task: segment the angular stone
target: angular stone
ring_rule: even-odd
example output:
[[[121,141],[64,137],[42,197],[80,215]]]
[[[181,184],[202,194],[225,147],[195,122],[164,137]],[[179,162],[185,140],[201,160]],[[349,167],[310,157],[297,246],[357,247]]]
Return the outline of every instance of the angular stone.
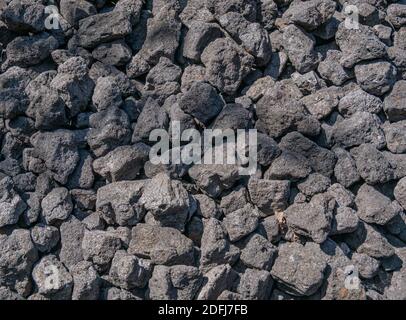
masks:
[[[193,265],[194,259],[193,242],[182,234],[177,229],[163,227],[153,226],[146,224],[139,224],[132,229],[132,236],[127,253],[134,254],[142,258],[150,259],[154,264],[171,265],[183,264],[184,265]]]
[[[386,145],[384,133],[381,127],[381,121],[377,116],[367,112],[357,112],[349,118],[336,123],[333,128],[333,132],[332,133],[334,142],[338,145],[347,148],[357,146],[366,143],[370,143],[381,149]]]
[[[244,207],[240,209],[228,214],[223,220],[223,224],[229,236],[231,242],[237,241],[251,233],[257,228],[258,224],[258,219],[259,213],[256,208],[249,204]]]
[[[108,267],[115,254],[116,251],[120,249],[121,245],[120,239],[114,235],[110,232],[97,230],[89,231],[85,230],[83,238],[82,245],[83,256],[85,260],[92,262],[97,271],[105,271]]]
[[[380,58],[386,56],[386,45],[380,41],[380,40],[375,34],[371,27],[360,24],[358,29],[346,27],[346,22],[342,21],[338,27],[336,35],[336,41],[338,45],[343,53],[341,63],[345,68],[350,68],[359,62],[366,60],[370,60]]]
[[[43,257],[40,261],[34,268],[32,272],[32,276],[35,283],[38,289],[38,293],[43,295],[51,299],[58,300],[70,300],[72,292],[73,284],[73,280],[71,275],[61,262],[53,255],[48,255]]]
[[[340,101],[338,107],[340,113],[345,117],[349,117],[356,113],[357,111],[366,112],[377,114],[382,110],[383,104],[381,100],[377,97],[370,94],[360,89],[352,91],[345,95]]]
[[[97,211],[106,222],[110,224],[118,224],[121,226],[130,225],[134,225],[141,221],[145,214],[145,210],[139,202],[145,182],[143,181],[122,181],[118,182],[112,183],[98,189],[97,196],[96,207]]]
[[[352,149],[351,153],[354,158],[356,163],[357,169],[361,177],[369,184],[386,183],[394,178],[394,172],[393,167],[390,162],[383,153],[378,150],[371,144],[363,144],[360,146]]]
[[[194,299],[203,281],[203,277],[199,269],[189,266],[180,265],[171,267],[163,266],[155,266],[152,276],[149,282],[149,288],[148,297],[153,300],[189,300]]]
[[[214,267],[218,265],[224,264],[228,264],[232,265],[238,259],[239,255],[239,251],[235,246],[231,245],[227,238],[225,229],[219,220],[212,218],[204,222],[204,229],[203,234],[201,240],[201,258],[200,262],[202,270],[207,271]]]
[[[244,248],[242,249],[240,259],[244,265],[250,268],[254,268],[256,269],[270,271],[275,259],[277,255],[277,248],[273,244],[265,238],[258,234],[253,234],[249,239]]]
[[[41,204],[43,212],[43,215],[48,225],[49,224],[54,224],[58,222],[63,221],[67,219],[71,213],[73,209],[73,205],[69,191],[65,188],[55,188],[42,200]]]
[[[206,47],[201,56],[201,59],[206,68],[206,79],[221,92],[230,95],[234,95],[237,91],[244,77],[248,75],[254,62],[254,58],[248,54],[244,52],[230,39],[220,38],[212,42]],[[223,66],[227,66],[226,70]]]
[[[113,12],[101,13],[79,20],[78,39],[79,45],[85,48],[89,48],[96,47],[98,44],[108,42],[125,37],[127,35],[133,30],[128,16],[120,11],[111,11]]]
[[[402,120],[406,120],[406,109],[405,105],[406,99],[406,81],[402,80],[397,82],[396,82],[391,93],[385,98],[384,103],[384,110],[388,118],[392,122],[394,122]]]
[[[22,229],[15,229],[8,235],[4,234],[0,234],[0,285],[5,286],[20,294],[25,297],[29,295],[31,291],[31,279],[30,275],[32,268],[38,257],[38,252],[31,240],[29,231]]]
[[[358,209],[357,213],[360,218],[367,223],[371,223],[380,225],[384,225],[391,220],[402,211],[402,209],[397,201],[392,201],[387,197],[371,186],[364,184],[358,191],[355,201]]]
[[[336,202],[329,194],[318,194],[313,197],[309,203],[299,203],[291,205],[284,213],[287,225],[291,230],[297,234],[312,238],[317,243],[322,243],[326,240],[331,229],[331,224],[333,217],[333,212]]]
[[[94,268],[91,263],[86,261],[82,261],[75,265],[71,270],[71,274],[73,278],[74,286],[73,284],[72,300],[97,300],[99,297],[101,281],[97,272]]]
[[[315,293],[321,286],[324,278],[324,273],[327,267],[326,261],[322,258],[322,252],[318,244],[308,243],[304,246],[298,243],[284,243],[279,246],[278,256],[276,259],[271,271],[271,276],[279,283],[277,284],[291,294],[299,296],[309,296]]]
[[[290,181],[283,181],[260,179],[255,179],[251,178],[248,185],[248,189],[252,203],[263,213],[267,215],[270,215],[276,212],[283,211],[288,205],[288,200],[290,193]]]
[[[307,33],[300,28],[294,25],[288,25],[283,31],[284,48],[286,49],[289,59],[297,71],[301,73],[305,73],[315,69],[320,59],[318,55],[314,50],[315,43],[315,39],[313,35]]]
[[[201,122],[206,124],[207,123],[219,114],[225,104],[222,98],[210,84],[202,82],[196,82],[191,85],[190,89],[183,95],[179,101],[179,107],[186,113],[192,116],[197,119]]]
[[[127,254],[125,251],[121,250],[115,253],[109,273],[109,278],[112,283],[117,286],[125,289],[130,290],[136,288],[143,288],[148,282],[152,272],[152,266],[150,261]]]
[[[240,292],[242,300],[264,300],[268,299],[272,290],[273,286],[273,281],[271,276],[269,272],[263,270],[248,269],[241,275],[237,290],[239,294]]]
[[[385,61],[375,61],[373,62],[366,62],[360,63],[355,66],[355,75],[358,83],[363,90],[369,93],[374,95],[381,96],[390,90],[395,83],[396,79],[397,72],[395,67],[391,64]]]
[[[164,173],[160,173],[153,178],[153,179],[146,183],[142,196],[139,200],[139,204],[144,206],[147,211],[151,213],[156,223],[160,226],[174,228],[183,231],[185,226],[185,224],[191,214],[195,211],[196,207],[194,200],[188,193],[179,180],[172,180]]]

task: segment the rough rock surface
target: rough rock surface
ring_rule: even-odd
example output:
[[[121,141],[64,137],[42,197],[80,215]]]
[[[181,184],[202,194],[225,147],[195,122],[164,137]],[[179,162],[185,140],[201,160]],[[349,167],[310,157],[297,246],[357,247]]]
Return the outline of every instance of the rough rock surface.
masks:
[[[360,300],[406,299],[406,1],[371,0],[79,0],[0,0],[0,300],[90,300],[289,299]],[[47,5],[56,5],[59,15],[50,20]],[[357,7],[358,19],[350,20],[348,5]]]

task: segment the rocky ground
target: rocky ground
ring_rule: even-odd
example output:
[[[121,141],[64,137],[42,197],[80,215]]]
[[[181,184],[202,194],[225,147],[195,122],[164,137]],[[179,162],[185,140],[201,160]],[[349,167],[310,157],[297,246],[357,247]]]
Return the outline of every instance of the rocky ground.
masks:
[[[374,299],[406,299],[406,3],[381,0],[221,0],[61,0],[54,2],[59,12],[57,28],[52,28],[46,0],[1,0],[0,5],[0,146],[0,299]],[[183,129],[258,129],[258,171],[252,176],[239,176],[236,165],[153,165],[149,158],[151,130],[168,126],[178,120]],[[348,17],[358,17],[359,25]]]

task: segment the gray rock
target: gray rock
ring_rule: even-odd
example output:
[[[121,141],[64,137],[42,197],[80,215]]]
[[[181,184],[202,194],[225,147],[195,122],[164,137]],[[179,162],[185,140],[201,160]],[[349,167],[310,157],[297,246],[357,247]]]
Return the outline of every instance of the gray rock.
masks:
[[[335,215],[333,219],[331,228],[330,235],[335,235],[340,234],[351,233],[357,230],[359,219],[357,213],[354,209],[347,207],[341,206],[336,209]]]
[[[101,284],[101,280],[97,272],[94,268],[91,263],[86,261],[82,261],[75,265],[71,270],[71,274],[73,278],[73,283],[72,300],[95,300],[99,298],[100,288]]]
[[[330,179],[318,173],[313,173],[315,174],[311,174],[302,182],[298,183],[297,188],[298,186],[299,191],[306,195],[306,196],[310,196],[310,197],[316,194],[326,192],[329,187],[331,183]]]
[[[110,12],[97,14],[84,18],[79,21],[78,40],[79,45],[85,48],[92,48],[102,43],[108,42],[125,37],[127,35],[133,30],[131,24],[129,16],[120,11],[114,11]]]
[[[356,163],[357,169],[360,175],[368,184],[372,184],[385,183],[389,181],[394,178],[394,173],[393,168],[390,162],[386,158],[383,153],[376,149],[374,145],[370,144],[363,144],[358,147],[352,149],[351,153],[354,158]]]
[[[355,201],[358,209],[357,213],[360,218],[364,221],[368,223],[372,223],[380,225],[384,225],[391,220],[402,211],[402,209],[397,201],[392,201],[373,187],[364,183],[358,191]]]
[[[365,143],[369,143],[374,145],[380,149],[386,145],[384,133],[381,127],[381,121],[377,116],[367,112],[357,112],[350,117],[334,124],[332,134],[334,142],[338,145],[347,148],[357,146]]]
[[[346,27],[346,22],[342,21],[338,27],[336,35],[336,41],[343,54],[340,62],[344,67],[349,68],[362,61],[375,59],[383,57],[386,55],[386,45],[380,41],[380,40],[375,34],[371,27],[360,24],[358,29]]]
[[[230,95],[234,95],[237,91],[244,77],[248,75],[254,62],[254,58],[250,55],[246,53],[241,49],[230,39],[220,38],[212,42],[206,47],[201,56],[201,59],[206,68],[206,79],[221,92]],[[224,69],[225,64],[229,66],[227,69]]]
[[[234,270],[228,265],[221,265],[212,269],[208,272],[204,274],[204,283],[201,288],[196,298],[198,300],[212,300],[217,299],[220,294],[225,290],[231,288],[237,276]]]
[[[359,111],[363,112],[367,112],[377,114],[382,110],[383,104],[381,100],[377,97],[370,94],[360,89],[358,90],[352,91],[347,94],[341,99],[338,105],[339,112],[345,117],[349,117]]]
[[[56,256],[52,255],[48,255],[43,257],[40,261],[34,268],[32,272],[32,276],[35,283],[37,287],[38,293],[44,295],[44,296],[54,300],[67,300],[71,299],[73,284],[73,280],[71,275],[61,262],[60,262]]]
[[[282,18],[288,21],[288,22],[296,24],[310,31],[315,29],[329,20],[333,15],[335,11],[336,5],[334,1],[324,0],[298,1],[293,1],[283,15]]]
[[[286,49],[289,59],[297,71],[301,73],[305,73],[315,69],[319,62],[320,58],[314,50],[315,43],[315,39],[313,35],[307,33],[300,28],[294,25],[289,25],[283,30],[283,34],[284,48]]]
[[[58,222],[66,220],[70,215],[73,209],[73,205],[69,191],[65,188],[56,188],[46,195],[46,197],[42,200],[41,204],[43,212],[43,215],[47,224],[55,224]]]
[[[223,224],[229,236],[231,242],[237,241],[251,233],[257,228],[258,224],[258,218],[259,214],[258,210],[254,207],[249,204],[244,207],[233,212],[228,214],[223,220]]]
[[[18,32],[33,32],[35,33],[43,31],[45,28],[44,21],[46,17],[45,12],[45,7],[41,2],[13,0],[14,1],[7,1],[10,3],[1,12],[1,19],[7,26],[10,30]]]
[[[394,194],[395,198],[406,211],[406,178],[401,178],[403,179],[399,180],[394,190]]]
[[[337,162],[334,169],[334,174],[338,182],[345,187],[349,187],[360,180],[360,176],[357,170],[356,163],[349,152],[341,148],[334,148],[334,152],[337,158]]]
[[[126,64],[132,57],[132,53],[131,49],[123,40],[117,40],[112,42],[99,45],[92,52],[93,58],[106,64],[111,65],[118,66],[122,66]]]
[[[306,158],[299,154],[292,152],[287,151],[283,151],[279,157],[274,160],[269,168],[265,173],[264,178],[274,180],[291,180],[295,181],[300,179],[305,178],[310,174],[312,170],[310,166],[309,162]]]
[[[78,27],[80,20],[96,14],[97,12],[96,8],[90,3],[88,1],[82,0],[77,1],[73,0],[60,0],[60,13],[66,20],[71,26]]]
[[[302,98],[301,100],[312,115],[316,117],[319,120],[328,117],[338,105],[339,101],[337,92],[336,87],[327,87],[329,88],[324,88]]]
[[[185,227],[185,224],[191,214],[195,211],[196,207],[194,200],[179,181],[170,179],[165,173],[160,173],[146,183],[142,196],[139,200],[139,204],[145,207],[148,212],[152,214],[155,222],[160,226],[174,228],[183,231]]]
[[[219,17],[219,24],[239,43],[241,43],[242,47],[250,54],[255,57],[257,66],[264,66],[270,61],[271,45],[267,31],[258,23],[251,23],[240,14],[236,12],[229,12]]]
[[[87,142],[94,154],[99,157],[104,155],[121,145],[129,144],[131,139],[131,133],[129,120],[127,115],[123,110],[116,108],[109,108],[107,110],[90,115],[90,124],[92,128],[89,131],[87,138]]]
[[[394,27],[399,28],[405,25],[406,23],[405,15],[406,13],[406,9],[405,5],[401,3],[399,4],[395,3],[397,4],[392,4],[388,6],[387,11],[387,19]]]
[[[90,78],[88,73],[89,71],[87,65],[86,60],[81,57],[72,57],[62,64],[58,66],[58,74],[51,80],[50,86],[58,91],[58,92],[68,108],[71,116],[77,115],[80,111],[84,110],[91,99],[94,87],[94,83]]]
[[[236,165],[218,164],[209,165],[207,164],[198,164],[191,167],[188,172],[189,176],[193,179],[198,187],[211,197],[215,198],[219,196],[223,191],[231,188],[240,177],[238,172],[238,168]]]
[[[231,244],[227,238],[227,235],[225,229],[219,220],[212,218],[204,222],[204,227],[203,234],[201,240],[201,255],[200,262],[202,271],[207,271],[216,266],[223,264],[229,264],[231,265],[235,263],[239,256],[239,250]]]
[[[31,240],[29,231],[22,229],[15,229],[8,235],[4,234],[0,234],[0,285],[5,286],[25,297],[29,295],[31,291],[31,279],[30,275],[32,268],[38,257],[38,252]]]
[[[59,254],[59,258],[62,263],[70,269],[85,258],[83,256],[82,243],[85,231],[85,227],[83,223],[73,216],[72,215],[69,219],[61,224],[60,228],[61,248]]]
[[[149,153],[149,147],[141,142],[130,146],[120,146],[113,150],[103,157],[96,159],[93,163],[93,168],[95,172],[110,181],[115,182],[123,180],[132,180],[136,178],[145,163],[148,159]]]
[[[355,265],[361,277],[364,278],[368,279],[372,278],[377,274],[379,269],[380,263],[379,261],[365,254],[354,253],[351,258],[351,260]]]
[[[328,177],[332,175],[336,161],[334,153],[327,149],[319,147],[318,145],[298,132],[289,133],[283,137],[279,145],[280,148],[288,151],[297,153],[301,155],[306,158],[309,164],[313,170],[322,174]]]
[[[190,25],[187,33],[184,40],[183,49],[183,56],[194,61],[199,62],[202,52],[206,48],[208,44],[216,39],[224,36],[223,32],[217,24],[213,23],[207,23],[200,21],[193,21]]]
[[[172,61],[174,61],[175,53],[178,48],[181,28],[181,24],[179,20],[177,11],[169,5],[160,8],[153,18],[148,19],[147,26],[147,33],[141,49],[132,59],[127,68],[127,73],[130,77],[134,78],[146,73],[150,70],[152,66],[158,63],[161,57],[166,57]]]
[[[166,112],[159,105],[157,101],[151,98],[148,98],[138,118],[138,120],[135,126],[132,138],[132,143],[137,142],[143,140],[148,141],[150,136],[151,131],[155,129],[159,129],[166,128],[168,123],[168,116]]]
[[[331,228],[331,224],[333,217],[333,212],[336,202],[331,196],[325,193],[326,194],[319,194],[314,196],[309,203],[299,203],[291,205],[284,213],[284,218],[285,216],[287,226],[296,234],[305,236],[313,239],[317,243],[322,243],[326,240]]]
[[[257,206],[260,211],[266,215],[270,215],[276,212],[283,211],[288,205],[288,201],[290,193],[290,181],[281,181],[261,179],[257,179],[251,178],[248,185],[248,189],[252,203]]]
[[[219,114],[225,104],[222,98],[210,84],[202,82],[197,82],[192,84],[189,90],[183,95],[179,101],[179,106],[181,110],[197,119],[203,123],[207,123]]]
[[[250,268],[254,268],[256,269],[270,271],[275,259],[277,255],[277,248],[273,244],[265,238],[258,234],[253,234],[249,239],[244,248],[242,249],[240,259],[244,265]]]
[[[381,96],[390,90],[395,83],[396,79],[397,72],[395,67],[391,64],[385,61],[374,61],[372,62],[364,62],[360,63],[355,66],[355,75],[358,83],[363,90],[369,93],[374,95]]]
[[[406,120],[406,110],[405,105],[406,97],[405,93],[406,85],[406,81],[402,80],[397,82],[396,82],[391,93],[385,98],[384,103],[384,110],[388,118],[392,122],[394,122],[402,120]]]
[[[7,45],[6,49],[6,53],[7,59],[4,63],[2,67],[3,68],[14,66],[26,67],[35,65],[43,61],[48,58],[50,54],[53,50],[57,49],[59,45],[57,39],[53,36],[45,32],[31,36],[23,36],[17,37]]]
[[[109,279],[114,285],[124,289],[130,290],[136,288],[143,288],[148,282],[152,272],[152,265],[150,261],[127,254],[125,251],[121,250],[116,252],[112,261],[111,267],[109,273]]]
[[[249,203],[249,195],[247,189],[243,186],[241,185],[236,187],[233,191],[228,194],[223,196],[221,199],[220,206],[222,210],[222,212],[226,215],[229,213],[233,212],[245,206],[245,205]]]
[[[241,298],[244,300],[264,300],[268,299],[272,290],[273,286],[273,281],[271,276],[269,272],[262,270],[246,269],[244,273],[241,275],[239,283],[237,288],[237,292],[241,294]]]
[[[103,219],[109,224],[113,224],[117,223],[121,226],[130,225],[134,225],[141,221],[145,214],[145,210],[143,206],[139,201],[141,197],[145,182],[143,181],[122,181],[118,182],[112,183],[98,189],[97,195],[96,208]]]
[[[38,251],[46,253],[50,252],[58,243],[60,239],[59,231],[56,227],[44,225],[42,224],[38,224],[31,229],[31,238]]]
[[[320,75],[323,79],[331,81],[335,85],[340,86],[344,84],[345,82],[353,77],[352,71],[342,66],[340,62],[342,60],[343,54],[340,50],[328,50],[326,56],[326,58],[320,62],[317,69]]]
[[[189,300],[194,299],[203,281],[202,273],[197,268],[189,266],[179,265],[170,267],[164,266],[156,266],[149,282],[149,290],[148,295],[151,300]]]
[[[83,238],[81,247],[83,254],[84,259],[93,263],[94,266],[97,271],[105,271],[108,267],[116,252],[116,251],[120,249],[121,245],[120,239],[111,232],[103,231],[96,230],[90,231],[85,230]]]
[[[345,241],[350,247],[352,249],[361,254],[365,254],[371,257],[379,259],[393,256],[395,253],[394,249],[378,230],[376,228],[365,223],[360,222],[356,231],[352,233],[345,235]]]
[[[8,225],[12,225],[17,223],[19,218],[24,211],[27,207],[26,203],[25,203],[14,189],[14,185],[12,179],[9,177],[4,177],[0,182],[0,228]]]
[[[146,224],[137,224],[132,230],[132,235],[128,250],[128,254],[134,254],[142,258],[150,259],[154,264],[171,265],[183,264],[184,265],[192,265],[194,262],[193,241],[181,234],[177,229],[163,227],[153,226]]]
[[[404,133],[406,129],[406,122],[405,120],[390,124],[385,124],[384,128],[385,136],[387,144],[387,147],[390,152],[399,154],[406,153],[406,137]]]
[[[308,243],[304,246],[297,243],[284,243],[279,246],[278,256],[276,259],[271,271],[271,275],[278,283],[278,285],[291,294],[301,296],[309,296],[315,293],[321,286],[324,278],[324,273],[326,269],[327,265],[325,261],[322,257],[322,252],[318,244]]]
[[[204,218],[211,219],[209,218],[214,218],[218,219],[221,215],[222,213],[220,209],[217,205],[216,202],[206,195],[202,194],[197,194],[193,196],[196,202],[197,208],[197,214],[198,214]]]
[[[336,201],[338,206],[346,207],[353,207],[355,198],[354,194],[350,191],[344,188],[341,184],[337,183],[335,183],[328,188],[328,192]]]

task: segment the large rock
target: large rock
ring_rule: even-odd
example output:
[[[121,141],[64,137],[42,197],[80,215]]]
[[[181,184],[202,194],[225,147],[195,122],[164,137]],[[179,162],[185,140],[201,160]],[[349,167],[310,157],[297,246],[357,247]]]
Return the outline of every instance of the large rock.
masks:
[[[283,213],[286,220],[286,224],[294,233],[311,238],[317,243],[323,243],[327,238],[331,229],[331,224],[333,217],[333,212],[336,202],[329,194],[318,194],[313,197],[309,203],[296,203],[292,205]]]
[[[28,230],[20,229],[15,229],[10,235],[0,234],[0,285],[8,287],[25,297],[29,295],[31,291],[31,271],[34,264],[38,258],[38,252],[31,240],[30,233]]]
[[[85,48],[92,48],[101,43],[109,42],[118,39],[122,38],[129,34],[132,30],[132,26],[129,17],[121,11],[111,11],[113,12],[102,13],[90,16],[80,20],[79,22],[78,37],[78,41],[79,45]]]
[[[234,95],[237,91],[243,80],[249,73],[254,62],[254,58],[250,55],[246,53],[235,44],[232,40],[224,38],[219,38],[212,42],[206,47],[201,56],[201,59],[206,68],[206,79],[221,92],[228,95]]]
[[[322,252],[318,244],[308,243],[304,246],[298,243],[284,243],[279,246],[278,256],[276,259],[271,271],[271,275],[277,282],[279,286],[291,294],[299,296],[309,296],[315,293],[320,287],[324,279],[324,273],[327,267],[326,263],[322,256]]]
[[[358,209],[357,213],[360,218],[364,221],[368,223],[372,223],[380,225],[384,225],[387,223],[402,211],[402,209],[397,201],[392,201],[373,187],[365,184],[364,183],[358,191],[355,201]]]
[[[138,202],[153,216],[153,221],[149,221],[146,223],[153,223],[163,227],[171,227],[183,231],[187,220],[196,209],[196,205],[194,200],[188,193],[179,180],[172,180],[169,176],[164,173],[160,173],[147,182],[142,195]]]
[[[132,235],[128,250],[128,254],[133,254],[142,258],[150,259],[154,264],[171,265],[176,265],[180,264],[187,265],[192,265],[194,262],[194,256],[193,241],[181,234],[177,229],[163,227],[153,226],[146,224],[139,224],[132,229]]]
[[[145,214],[145,210],[143,206],[139,201],[144,185],[144,181],[121,181],[119,182],[111,183],[98,189],[97,195],[96,208],[102,217],[107,223],[112,224],[116,223],[122,226],[130,225],[134,225],[141,221]]]
[[[396,82],[391,93],[385,98],[384,103],[384,110],[388,118],[392,122],[394,122],[402,120],[406,120],[406,109],[405,105],[406,99],[406,81],[402,80],[397,82]]]

